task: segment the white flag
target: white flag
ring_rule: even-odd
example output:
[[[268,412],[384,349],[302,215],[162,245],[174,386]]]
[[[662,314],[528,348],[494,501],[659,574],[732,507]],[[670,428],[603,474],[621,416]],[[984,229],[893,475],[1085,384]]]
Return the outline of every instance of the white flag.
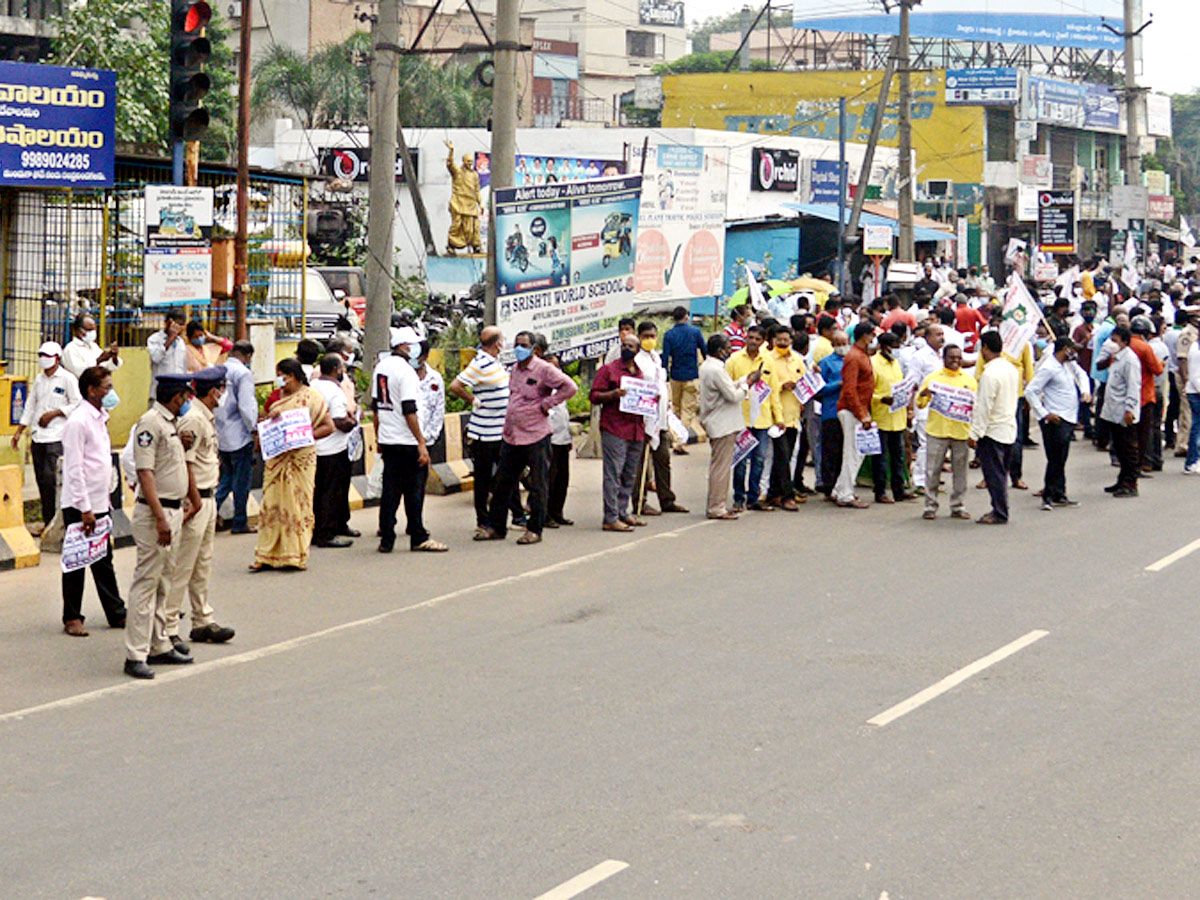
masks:
[[[1137,271],[1137,248],[1133,233],[1131,229],[1127,231],[1124,255],[1123,266],[1121,279],[1130,290],[1135,293],[1141,281]]]
[[[767,303],[760,286],[757,280],[753,274],[748,264],[745,265],[749,295],[751,302],[752,309],[757,313],[767,312]]]
[[[1025,346],[1035,336],[1038,322],[1042,316],[1036,302],[1030,294],[1023,280],[1015,272],[1010,278],[1004,294],[1004,301],[999,329],[1003,344],[1003,351],[1015,359],[1019,358]]]

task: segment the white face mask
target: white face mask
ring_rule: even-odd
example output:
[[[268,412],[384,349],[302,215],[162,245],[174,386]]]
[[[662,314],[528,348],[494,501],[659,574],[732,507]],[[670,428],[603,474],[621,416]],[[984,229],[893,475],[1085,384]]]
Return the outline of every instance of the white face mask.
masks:
[[[39,356],[39,361],[40,367],[44,370],[48,370],[54,367],[57,363],[57,358],[55,357]]]
[[[275,386],[281,389],[286,385],[285,376],[281,375],[277,375],[275,379]]]
[[[90,344],[96,342],[98,336],[97,331],[93,329],[94,330],[85,331],[82,337],[84,341]]]
[[[850,349],[848,345],[842,345],[834,347],[834,352],[838,355],[842,357],[846,356]]]

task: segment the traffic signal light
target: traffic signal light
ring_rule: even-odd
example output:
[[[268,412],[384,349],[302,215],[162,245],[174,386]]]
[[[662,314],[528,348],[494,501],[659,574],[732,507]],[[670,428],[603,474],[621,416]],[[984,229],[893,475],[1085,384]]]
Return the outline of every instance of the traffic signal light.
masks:
[[[200,102],[211,88],[211,78],[201,70],[212,54],[211,43],[202,33],[212,17],[211,7],[203,0],[171,0],[170,83],[170,129],[173,140],[198,141],[209,126],[209,115]]]

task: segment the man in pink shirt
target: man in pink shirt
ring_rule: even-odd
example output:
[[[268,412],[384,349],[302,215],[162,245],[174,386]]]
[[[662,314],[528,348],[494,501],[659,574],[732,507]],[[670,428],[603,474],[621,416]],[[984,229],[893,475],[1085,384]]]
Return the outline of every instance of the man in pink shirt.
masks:
[[[111,445],[106,423],[109,417],[107,410],[116,406],[118,399],[112,388],[112,378],[107,369],[97,366],[83,370],[78,380],[82,400],[68,418],[63,435],[63,462],[62,509],[65,527],[81,522],[84,534],[91,535],[99,523],[109,519],[112,468]],[[112,541],[109,537],[106,555],[90,565],[97,592],[110,627],[125,628],[126,609],[121,597],[112,562]],[[87,637],[81,607],[87,566],[62,574],[63,612],[64,632],[72,636]]]
[[[523,545],[540,543],[546,514],[551,453],[550,446],[552,428],[549,418],[550,409],[572,397],[578,391],[575,382],[559,369],[533,354],[534,334],[523,330],[513,339],[516,364],[509,373],[509,396],[495,485],[488,512],[488,524],[474,539],[479,540],[502,540],[506,535],[510,497],[517,487],[521,473],[529,467],[529,509],[525,534],[516,542]]]

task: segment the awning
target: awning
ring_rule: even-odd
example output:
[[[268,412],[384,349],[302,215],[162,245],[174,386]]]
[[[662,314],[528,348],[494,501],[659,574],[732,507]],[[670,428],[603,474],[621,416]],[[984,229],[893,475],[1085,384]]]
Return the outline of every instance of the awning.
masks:
[[[802,203],[792,203],[788,202],[780,205],[801,214],[835,222],[838,222],[838,204]],[[914,242],[941,242],[955,240],[955,235],[949,232],[920,226],[914,226]],[[894,219],[863,211],[859,220],[860,226],[871,225],[890,225],[894,237],[899,236],[899,223]],[[851,211],[848,204],[845,210],[844,222],[848,223]]]
[[[1147,226],[1149,231],[1157,234],[1163,239],[1173,242],[1180,243],[1182,238],[1180,230],[1158,222],[1152,221],[1148,221]]]

